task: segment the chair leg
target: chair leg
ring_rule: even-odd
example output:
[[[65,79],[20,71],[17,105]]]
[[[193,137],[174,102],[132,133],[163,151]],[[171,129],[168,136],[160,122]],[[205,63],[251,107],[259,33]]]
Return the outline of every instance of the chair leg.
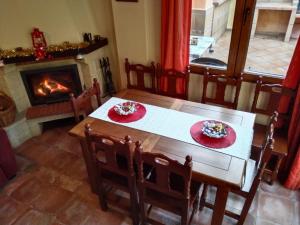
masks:
[[[132,221],[133,221],[133,225],[139,225],[139,216],[138,205],[137,201],[136,192],[131,191],[130,196],[131,213]]]
[[[277,156],[276,163],[276,165],[273,172],[272,171],[271,179],[269,183],[271,185],[273,185],[273,183],[277,178],[279,170],[283,157],[284,156]]]
[[[188,222],[188,224],[192,224],[191,223],[193,219],[193,217],[195,213],[199,208],[200,200],[200,196],[199,191],[196,198],[198,198],[194,201],[193,206],[192,212]]]
[[[98,195],[99,203],[101,207],[101,208],[103,211],[107,211],[108,207],[107,208],[107,203],[105,198],[104,193],[99,193]]]
[[[202,211],[205,205],[207,194],[208,189],[208,185],[206,184],[204,184],[203,190],[201,195],[200,204],[199,210]]]
[[[247,216],[252,203],[256,193],[259,185],[259,181],[253,183],[251,188],[249,194],[246,199],[239,219],[237,225],[243,225],[245,220]]]
[[[105,193],[104,189],[102,185],[99,186],[101,186],[98,190],[98,197],[101,208],[103,211],[107,211],[108,209],[107,203],[106,200]]]
[[[183,211],[181,218],[181,225],[187,225],[188,223],[188,218],[189,210],[187,209],[189,209],[187,205]]]
[[[139,205],[140,213],[141,225],[146,225],[146,215],[145,206],[144,202],[143,193],[139,193]]]

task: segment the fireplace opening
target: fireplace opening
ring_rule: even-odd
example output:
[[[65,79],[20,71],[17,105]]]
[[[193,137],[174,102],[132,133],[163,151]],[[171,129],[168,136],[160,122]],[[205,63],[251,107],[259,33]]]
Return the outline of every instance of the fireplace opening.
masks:
[[[22,80],[23,80],[31,105],[35,105],[55,103],[69,100],[69,94],[74,93],[77,97],[82,91],[78,70],[76,64],[57,67],[53,67],[31,70],[21,71]]]

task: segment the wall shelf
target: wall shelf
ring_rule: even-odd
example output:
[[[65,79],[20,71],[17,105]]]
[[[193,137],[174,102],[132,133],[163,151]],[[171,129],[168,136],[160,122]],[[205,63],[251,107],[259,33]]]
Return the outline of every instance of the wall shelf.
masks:
[[[108,43],[108,39],[106,38],[101,38],[98,42],[93,42],[86,47],[85,48],[75,49],[70,49],[62,51],[58,51],[50,52],[51,57],[43,60],[39,60],[37,61],[34,55],[26,56],[20,56],[9,58],[4,58],[0,60],[3,60],[4,65],[9,64],[17,64],[41,62],[56,60],[69,58],[73,58],[77,56],[79,54],[85,55],[90,53],[107,45]]]

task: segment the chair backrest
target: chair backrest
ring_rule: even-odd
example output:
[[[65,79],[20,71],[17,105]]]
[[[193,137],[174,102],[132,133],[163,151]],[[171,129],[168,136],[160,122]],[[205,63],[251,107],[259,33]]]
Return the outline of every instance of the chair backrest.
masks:
[[[189,65],[184,72],[177,71],[173,69],[163,69],[160,64],[157,64],[156,72],[157,84],[157,93],[163,95],[176,98],[184,99],[188,99],[189,75],[190,72]]]
[[[75,119],[77,123],[80,121],[80,116],[83,112],[86,116],[94,111],[94,109],[92,103],[92,99],[94,95],[96,97],[98,106],[102,105],[101,104],[101,95],[100,86],[97,80],[97,79],[94,78],[93,82],[93,86],[88,89],[84,90],[79,96],[75,97],[73,93],[70,94],[70,98],[72,106],[74,113]]]
[[[131,140],[130,136],[126,136],[124,140],[119,140],[112,137],[107,136],[98,134],[92,131],[90,124],[86,124],[85,129],[85,133],[86,139],[88,146],[89,153],[92,154],[92,158],[94,163],[94,167],[98,176],[102,176],[99,173],[99,169],[102,170],[108,171],[115,174],[125,177],[131,177],[135,176],[134,168],[133,166],[134,146]]]
[[[210,103],[218,105],[221,105],[228,108],[236,109],[237,107],[240,90],[243,77],[242,75],[238,78],[226,76],[227,75],[221,75],[211,74],[207,68],[206,71],[204,75],[203,84],[203,91],[202,98],[201,102],[207,104],[205,103]],[[226,88],[231,86],[231,87],[235,87],[235,90],[233,102],[232,100],[225,100],[226,92]],[[216,85],[215,92],[212,97],[208,97],[208,83],[212,83]]]
[[[155,66],[153,61],[150,66],[146,66],[141,64],[130,64],[127,57],[126,57],[125,62],[125,69],[127,76],[127,88],[134,89],[136,89],[146,91],[153,93],[155,93]],[[131,75],[135,75],[136,77],[136,84],[133,84]],[[150,81],[147,88],[147,83],[146,76],[149,76],[150,80]]]
[[[173,160],[162,154],[146,152],[144,153],[140,142],[137,142],[135,148],[138,171],[139,187],[143,191],[150,190],[158,192],[180,200],[185,200],[189,199],[190,195],[190,188],[192,172],[192,160],[191,156],[186,156],[186,162],[182,165],[177,160]],[[152,168],[150,177],[145,177],[148,175],[144,173],[144,168],[148,168],[150,167]]]
[[[251,112],[262,114],[270,116],[272,115],[274,111],[278,109],[278,107],[281,97],[284,96],[291,98],[289,101],[290,102],[288,111],[285,113],[280,113],[279,115],[279,119],[282,119],[286,121],[289,120],[289,116],[291,111],[293,99],[295,95],[295,92],[291,89],[284,87],[280,84],[264,84],[262,80],[262,76],[257,82],[255,90],[255,93],[251,109]],[[265,107],[262,108],[258,106],[259,101],[259,97],[264,93],[266,93],[269,95],[269,99]]]

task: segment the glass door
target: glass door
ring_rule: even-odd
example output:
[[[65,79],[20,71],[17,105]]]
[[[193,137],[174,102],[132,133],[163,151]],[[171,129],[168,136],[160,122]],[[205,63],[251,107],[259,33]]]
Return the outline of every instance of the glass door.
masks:
[[[218,67],[224,70],[227,70],[229,65],[231,42],[233,38],[233,30],[235,13],[237,1],[235,0],[218,1],[214,0],[193,0],[191,24],[190,49],[190,60],[191,64],[206,66]],[[241,6],[243,1],[238,1]]]

